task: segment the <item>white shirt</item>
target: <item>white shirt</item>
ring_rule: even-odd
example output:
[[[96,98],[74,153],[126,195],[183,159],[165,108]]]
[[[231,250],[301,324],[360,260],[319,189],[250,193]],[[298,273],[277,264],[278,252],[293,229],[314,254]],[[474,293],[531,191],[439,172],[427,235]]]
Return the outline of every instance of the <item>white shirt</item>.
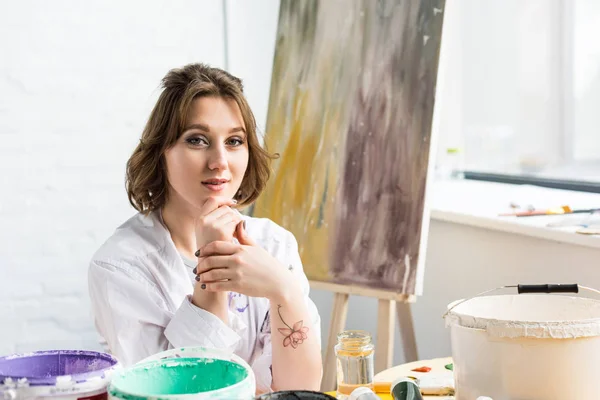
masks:
[[[250,297],[233,292],[229,294],[229,326],[213,314],[195,306],[190,301],[196,282],[192,272],[195,262],[191,260],[185,262],[175,246],[157,211],[146,216],[137,214],[119,227],[94,255],[89,268],[89,288],[96,327],[108,344],[111,352],[127,367],[149,356],[170,348],[186,346],[200,346],[229,349],[249,363],[255,373],[259,392],[269,391],[272,383],[271,369],[272,357],[270,324],[268,319],[269,301],[265,298]],[[245,217],[247,234],[259,245],[281,262],[284,268],[291,268],[291,273],[295,274],[301,283],[312,322],[312,333],[320,344],[320,317],[314,304],[309,298],[309,285],[301,263],[296,240],[292,234],[268,219]]]

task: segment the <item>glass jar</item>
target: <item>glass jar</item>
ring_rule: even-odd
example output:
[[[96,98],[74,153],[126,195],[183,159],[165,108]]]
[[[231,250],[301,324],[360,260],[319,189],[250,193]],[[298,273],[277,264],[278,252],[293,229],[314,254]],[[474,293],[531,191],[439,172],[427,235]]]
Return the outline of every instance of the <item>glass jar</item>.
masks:
[[[350,330],[338,333],[338,342],[335,348],[337,367],[337,399],[347,399],[354,389],[362,386],[367,387],[372,389],[373,385],[374,367],[374,346],[372,342],[371,336],[367,331]]]

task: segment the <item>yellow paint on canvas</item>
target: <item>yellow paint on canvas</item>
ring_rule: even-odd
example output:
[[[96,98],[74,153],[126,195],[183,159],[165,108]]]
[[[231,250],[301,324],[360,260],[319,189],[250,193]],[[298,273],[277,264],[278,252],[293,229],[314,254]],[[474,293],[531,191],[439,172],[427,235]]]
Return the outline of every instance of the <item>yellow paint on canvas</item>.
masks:
[[[316,14],[319,10],[327,15],[337,15],[338,6],[328,2],[320,3],[303,2],[299,3],[284,3],[283,7],[300,7],[295,11],[307,17],[289,19],[285,11],[280,15],[279,28],[270,93],[265,143],[269,151],[279,153],[281,157],[273,162],[273,174],[265,190],[256,203],[254,210],[254,216],[269,218],[292,232],[297,240],[306,275],[312,280],[330,281],[330,255],[334,238],[330,237],[335,225],[335,202],[340,171],[340,150],[344,146],[348,123],[347,106],[356,83],[351,77],[356,76],[359,63],[352,58],[359,57],[359,52],[348,52],[344,50],[360,42],[361,31],[347,19],[328,21],[318,20]],[[315,37],[334,38],[339,36],[339,40],[318,40],[313,42],[310,51],[306,52],[311,35]],[[359,16],[358,4],[350,15]]]
[[[332,150],[340,141],[339,113],[331,111],[331,117],[321,123],[323,110],[318,108],[319,102],[311,101],[311,93],[298,91],[293,99],[292,114],[286,119],[282,112],[273,116],[268,125],[266,143],[268,150],[280,153],[281,157],[273,163],[274,174],[266,189],[257,202],[254,213],[256,216],[269,218],[291,231],[299,242],[300,253],[307,276],[313,280],[329,280],[330,229],[332,221],[336,184],[339,175],[337,160]],[[274,135],[269,133],[286,131],[290,133]]]

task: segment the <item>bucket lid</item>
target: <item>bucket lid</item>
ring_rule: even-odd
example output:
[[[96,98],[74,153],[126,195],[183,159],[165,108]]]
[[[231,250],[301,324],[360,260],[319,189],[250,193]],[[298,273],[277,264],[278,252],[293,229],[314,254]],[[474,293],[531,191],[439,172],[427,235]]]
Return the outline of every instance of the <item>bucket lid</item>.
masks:
[[[448,311],[445,317],[446,326],[456,326],[484,330],[489,336],[513,338],[522,337],[563,339],[600,336],[600,301],[587,298],[558,295],[520,295],[500,295],[476,297],[463,302],[459,300],[448,305]]]
[[[15,381],[26,379],[29,386],[54,385],[58,384],[81,383],[90,380],[103,379],[107,371],[117,366],[118,362],[114,357],[108,354],[91,351],[67,350],[56,350],[52,351],[44,351],[0,357],[0,384],[9,378]]]

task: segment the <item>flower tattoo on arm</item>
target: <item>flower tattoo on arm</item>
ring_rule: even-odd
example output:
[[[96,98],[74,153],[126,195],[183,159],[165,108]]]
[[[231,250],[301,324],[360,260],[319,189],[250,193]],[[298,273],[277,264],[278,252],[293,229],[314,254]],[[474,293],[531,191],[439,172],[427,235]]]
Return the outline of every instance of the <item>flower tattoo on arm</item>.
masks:
[[[309,328],[303,326],[303,320],[296,322],[293,327],[290,327],[283,319],[280,312],[281,305],[278,305],[278,313],[281,320],[287,328],[280,328],[278,329],[281,334],[285,336],[283,340],[283,346],[287,347],[291,345],[294,349],[298,347],[298,345],[302,344],[305,339],[307,339],[307,333],[309,330]]]

